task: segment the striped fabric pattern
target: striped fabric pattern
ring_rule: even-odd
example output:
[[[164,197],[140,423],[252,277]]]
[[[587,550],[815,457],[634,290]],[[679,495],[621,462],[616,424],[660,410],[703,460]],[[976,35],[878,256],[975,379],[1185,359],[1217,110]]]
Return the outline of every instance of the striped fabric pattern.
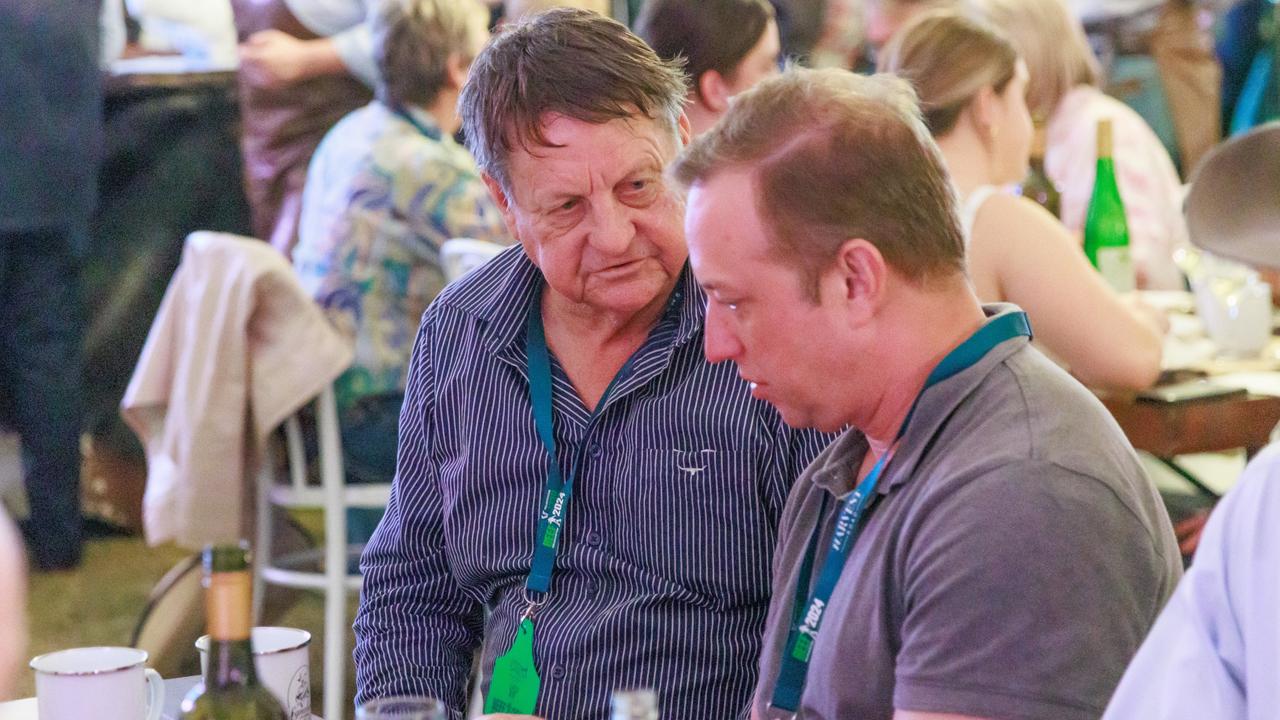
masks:
[[[701,350],[705,298],[686,267],[665,314],[635,358],[633,373],[615,388],[594,419],[552,357],[554,424],[564,474],[582,457],[547,603],[535,617],[535,656],[542,682],[538,714],[557,720],[606,719],[614,689],[654,688],[659,694],[664,718],[743,718],[755,683],[761,635],[769,601],[771,560],[781,511],[793,481],[831,438],[815,432],[789,430],[767,403],[753,399],[731,363],[708,365]],[[356,622],[357,702],[396,693],[442,697],[460,718],[468,672],[480,646],[485,687],[495,658],[507,650],[526,605],[523,598],[549,460],[536,434],[528,394],[524,333],[526,315],[544,288],[542,276],[517,246],[446,289],[426,313],[416,342],[400,429],[398,471],[387,513],[361,559],[365,582]]]

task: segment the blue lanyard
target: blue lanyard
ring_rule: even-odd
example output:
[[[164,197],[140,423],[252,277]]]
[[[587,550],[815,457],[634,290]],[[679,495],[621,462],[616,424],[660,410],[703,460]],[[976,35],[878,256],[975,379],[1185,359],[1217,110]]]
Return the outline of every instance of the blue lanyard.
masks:
[[[526,582],[526,594],[531,610],[542,602],[534,599],[531,592],[544,596],[549,590],[559,542],[572,492],[575,478],[585,458],[585,452],[581,449],[566,481],[562,478],[553,428],[553,387],[549,355],[539,301],[535,299],[527,320],[527,364],[530,387],[530,396],[536,430],[549,456],[549,463],[544,502],[531,561],[531,571]],[[632,366],[633,355],[609,384],[591,416],[589,423],[594,421],[603,409],[611,392],[629,373]]]
[[[795,604],[806,609],[795,616],[770,705],[793,714],[799,706],[806,681],[813,647],[826,610],[853,548],[873,498],[877,497],[876,487],[911,419],[919,402],[918,395],[897,434],[892,447],[880,457],[868,474],[843,501],[824,562],[812,592],[807,592],[808,578],[818,543],[812,541],[805,556],[796,590]],[[921,392],[969,368],[999,344],[1016,337],[1032,337],[1026,313],[1018,311],[1000,315],[988,322],[942,360],[928,376]]]
[[[423,124],[403,107],[395,106],[389,106],[393,113],[411,125],[420,133],[426,137],[434,141],[441,141],[442,134],[439,129],[427,126]]]

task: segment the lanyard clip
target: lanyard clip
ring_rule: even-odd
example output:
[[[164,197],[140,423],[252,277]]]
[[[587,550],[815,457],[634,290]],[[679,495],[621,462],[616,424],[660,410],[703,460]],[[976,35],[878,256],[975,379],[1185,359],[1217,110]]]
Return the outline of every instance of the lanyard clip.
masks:
[[[537,612],[547,601],[547,594],[524,588],[524,598],[526,602],[526,608],[521,618],[521,622],[527,619],[533,619]]]

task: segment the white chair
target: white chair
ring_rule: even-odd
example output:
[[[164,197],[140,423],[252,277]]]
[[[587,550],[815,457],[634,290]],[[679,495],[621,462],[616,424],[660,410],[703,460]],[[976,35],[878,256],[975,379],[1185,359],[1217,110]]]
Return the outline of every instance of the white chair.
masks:
[[[284,427],[289,483],[276,482],[273,462],[266,456],[259,476],[257,498],[257,560],[255,564],[254,613],[255,625],[261,614],[265,586],[269,584],[300,589],[320,590],[324,593],[325,607],[323,667],[324,717],[339,720],[347,716],[345,672],[347,658],[346,635],[349,625],[346,615],[347,593],[359,593],[363,578],[357,573],[348,573],[349,559],[358,556],[360,547],[347,544],[346,509],[351,508],[385,508],[390,496],[391,485],[346,485],[336,405],[332,387],[326,387],[314,402],[318,441],[319,485],[308,482],[306,454],[301,426],[296,416],[286,419]],[[323,548],[272,558],[272,516],[275,508],[298,509],[324,509],[325,539]],[[323,555],[320,572],[297,569],[312,566]]]
[[[466,238],[454,238],[443,243],[441,247],[441,262],[445,277],[448,282],[453,282],[499,254],[508,247],[493,242]]]

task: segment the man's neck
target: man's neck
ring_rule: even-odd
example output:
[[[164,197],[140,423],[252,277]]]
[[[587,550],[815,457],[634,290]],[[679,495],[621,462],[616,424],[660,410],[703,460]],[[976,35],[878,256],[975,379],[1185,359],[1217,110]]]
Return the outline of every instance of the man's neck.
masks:
[[[445,135],[452,135],[457,132],[460,125],[459,117],[456,108],[459,93],[445,88],[440,91],[432,102],[426,105],[416,105],[411,107],[428,114]]]
[[[891,448],[929,375],[942,359],[966,340],[984,324],[986,319],[979,302],[965,282],[946,292],[909,292],[902,302],[889,305],[891,315],[883,319],[886,341],[878,344],[876,357],[868,358],[866,367],[878,367],[883,370],[870,386],[884,388],[862,417],[854,419],[853,424],[865,435],[873,457],[877,459]]]
[[[572,301],[548,288],[544,290],[541,303],[545,333],[548,346],[573,384],[585,406],[594,412],[606,389],[632,355],[642,346],[651,330],[661,319],[674,283],[639,311],[620,313],[603,312],[597,308]]]

